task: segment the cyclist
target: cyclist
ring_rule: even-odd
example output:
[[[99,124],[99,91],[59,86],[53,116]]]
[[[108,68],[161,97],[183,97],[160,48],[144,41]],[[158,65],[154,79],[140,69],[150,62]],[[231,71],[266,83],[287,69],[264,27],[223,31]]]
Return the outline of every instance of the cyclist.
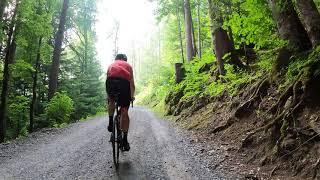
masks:
[[[134,100],[135,85],[134,80],[132,68],[127,62],[127,56],[124,54],[118,54],[115,59],[115,60],[109,67],[107,72],[106,89],[108,96],[108,107],[109,119],[108,132],[112,132],[113,123],[113,119],[115,108],[115,99],[114,95],[119,93],[119,103],[121,110],[120,128],[123,133],[123,145],[124,151],[130,151],[130,146],[127,139],[129,127],[129,120],[128,111],[130,104],[130,102]]]

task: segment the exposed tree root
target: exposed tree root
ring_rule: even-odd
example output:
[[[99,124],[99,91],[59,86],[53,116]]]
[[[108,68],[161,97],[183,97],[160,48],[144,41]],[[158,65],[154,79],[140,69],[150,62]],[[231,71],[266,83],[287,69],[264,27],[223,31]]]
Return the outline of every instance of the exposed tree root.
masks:
[[[263,96],[265,96],[267,91],[270,86],[270,82],[269,82],[268,78],[266,78],[257,83],[257,84],[252,95],[249,100],[244,103],[238,107],[234,115],[237,118],[241,118],[244,114],[252,112],[253,108],[252,106],[255,102],[259,101],[260,102]]]
[[[313,167],[313,179],[316,179],[316,177],[318,173],[317,172],[320,166],[320,160],[319,158]]]
[[[293,85],[292,85],[288,87],[285,91],[280,97],[276,104],[273,105],[267,112],[267,114],[271,113],[275,113],[279,108],[284,106],[289,97],[293,95]]]
[[[247,146],[251,140],[250,138],[256,134],[263,131],[266,133],[268,130],[277,124],[281,124],[282,122],[282,127],[283,127],[285,123],[289,123],[286,121],[298,110],[296,109],[300,109],[300,108],[303,103],[303,101],[298,102],[293,108],[289,108],[288,110],[285,110],[280,114],[272,121],[266,125],[257,129],[256,130],[249,133],[248,134],[243,140],[242,142],[242,146],[241,147],[243,148]],[[284,137],[281,137],[278,141],[277,145],[278,144],[279,144],[283,138]],[[285,136],[284,133],[282,136]]]
[[[251,137],[258,133],[263,131],[266,132],[272,127],[276,124],[280,123],[283,119],[284,115],[285,117],[285,112],[283,112],[272,121],[268,124],[255,130],[256,131],[249,132],[246,137],[242,140],[242,143],[241,148],[243,148],[247,146],[251,141]]]
[[[246,163],[250,163],[251,162],[255,159],[256,159],[258,153],[256,151],[253,156],[246,161]]]
[[[256,90],[261,83],[264,79],[262,80],[257,82],[249,89],[248,94],[251,94],[250,99],[253,95],[254,93],[255,95]]]
[[[279,168],[279,165],[278,165],[274,167],[270,173],[269,178],[270,178],[274,175],[275,171]]]
[[[290,120],[294,119],[294,114],[296,114],[298,110],[301,110],[301,107],[304,103],[304,93],[302,89],[303,85],[302,81],[298,80],[292,85],[281,95],[279,100],[272,108],[267,111],[269,112],[273,112],[277,109],[277,112],[274,119],[270,122],[262,127],[259,128],[254,131],[251,132],[243,139],[241,147],[242,148],[246,147],[252,141],[251,137],[260,132],[264,131],[265,133],[271,128],[278,124],[283,124],[279,127],[285,131],[285,126],[292,123]],[[282,132],[281,136],[278,140],[276,146],[278,147],[275,149],[279,150],[280,148],[279,146],[283,139],[283,138],[287,135]],[[288,100],[292,95],[293,98],[289,105],[286,105],[286,104]],[[295,124],[294,121],[293,124]]]
[[[261,142],[266,143],[266,154],[264,154],[265,159],[262,163],[273,163],[276,159],[289,160],[282,158],[290,156],[297,158],[301,158],[308,151],[308,147],[320,140],[317,130],[313,130],[320,125],[315,118],[308,118],[311,114],[310,110],[320,107],[320,59],[316,61],[311,62],[302,69],[294,82],[289,86],[285,90],[280,96],[277,102],[273,104],[271,108],[266,111],[262,117],[267,120],[263,122],[255,121],[253,123],[259,123],[258,127],[249,131],[242,140],[239,150],[249,147],[252,144]],[[264,106],[271,102],[266,101],[267,104],[261,103],[271,83],[269,79],[263,79],[247,92],[241,97],[248,97],[249,100],[242,104],[240,104],[235,112],[234,117],[239,118],[243,118],[243,115],[251,113],[258,108],[258,104]],[[319,178],[320,174],[320,157],[312,167],[310,176],[314,178]],[[281,166],[278,165],[274,167],[270,173],[270,177],[274,175],[274,174]],[[316,127],[313,127],[306,129],[306,124],[311,123],[307,121],[314,121]],[[257,137],[263,134],[268,133],[268,142],[265,137],[259,141]],[[257,152],[248,160],[250,161],[257,156]],[[226,129],[227,125],[222,127],[218,127],[219,129]],[[302,111],[304,116],[302,117]]]

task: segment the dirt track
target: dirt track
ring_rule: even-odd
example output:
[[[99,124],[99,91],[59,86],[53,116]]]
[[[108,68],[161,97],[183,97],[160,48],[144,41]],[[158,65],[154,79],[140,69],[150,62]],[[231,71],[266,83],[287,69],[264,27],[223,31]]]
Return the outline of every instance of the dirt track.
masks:
[[[6,145],[0,145],[0,179],[131,179],[221,179],[237,179],[237,176],[228,175],[210,171],[208,162],[197,157],[198,147],[190,142],[188,138],[188,133],[183,132],[173,127],[169,122],[158,119],[150,112],[142,108],[134,108],[130,114],[132,120],[129,135],[129,141],[131,144],[131,151],[120,155],[120,167],[118,173],[113,166],[111,144],[108,142],[109,136],[106,129],[107,117],[102,117],[93,119],[86,122],[76,123],[62,129],[49,129],[34,133],[23,139],[18,140]]]

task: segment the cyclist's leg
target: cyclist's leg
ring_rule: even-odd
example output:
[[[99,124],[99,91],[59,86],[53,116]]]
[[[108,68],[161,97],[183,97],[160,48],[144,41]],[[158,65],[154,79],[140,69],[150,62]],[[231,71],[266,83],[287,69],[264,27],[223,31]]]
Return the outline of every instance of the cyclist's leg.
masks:
[[[109,121],[110,119],[109,123],[111,121],[112,122],[115,110],[115,102],[114,98],[110,97],[108,97],[108,107]]]
[[[128,112],[129,107],[124,107],[122,108],[121,109],[121,129],[122,131],[127,133],[129,129],[129,122],[130,124]]]
[[[115,102],[114,97],[111,96],[111,95],[114,90],[113,86],[114,87],[112,80],[107,79],[106,82],[106,91],[108,96],[107,100],[108,106],[109,122],[108,129],[109,132],[112,132],[113,122],[113,118],[115,110]]]
[[[121,94],[120,98],[121,114],[120,126],[122,131],[124,135],[123,138],[124,146],[124,150],[128,151],[130,148],[127,138],[129,127],[129,118],[128,111],[130,104],[130,98],[131,100],[130,93],[130,84],[129,82],[124,80],[121,84]]]
[[[120,127],[121,125],[121,130],[124,132],[128,132],[129,128],[129,120],[128,111],[130,104],[130,98],[131,100],[130,93],[130,85],[129,81],[123,80],[122,82],[121,80],[120,97],[119,101],[121,108],[121,122]]]
[[[129,120],[128,111],[129,107],[122,107],[121,109],[121,113],[120,126],[123,133],[123,147],[125,151],[129,151],[130,150],[130,146],[128,142],[128,136],[129,124]]]

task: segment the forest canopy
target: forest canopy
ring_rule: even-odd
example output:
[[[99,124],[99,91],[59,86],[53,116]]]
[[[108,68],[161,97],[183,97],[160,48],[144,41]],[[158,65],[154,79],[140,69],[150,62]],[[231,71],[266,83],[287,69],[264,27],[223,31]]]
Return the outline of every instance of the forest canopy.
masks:
[[[95,1],[87,0],[2,0],[0,5],[1,25],[2,30],[0,36],[1,80],[0,133],[1,141],[18,137],[44,127],[58,127],[66,123],[73,122],[105,110],[105,97],[104,86],[101,77],[103,73],[96,56],[95,44],[96,38],[94,27],[97,8]]]

